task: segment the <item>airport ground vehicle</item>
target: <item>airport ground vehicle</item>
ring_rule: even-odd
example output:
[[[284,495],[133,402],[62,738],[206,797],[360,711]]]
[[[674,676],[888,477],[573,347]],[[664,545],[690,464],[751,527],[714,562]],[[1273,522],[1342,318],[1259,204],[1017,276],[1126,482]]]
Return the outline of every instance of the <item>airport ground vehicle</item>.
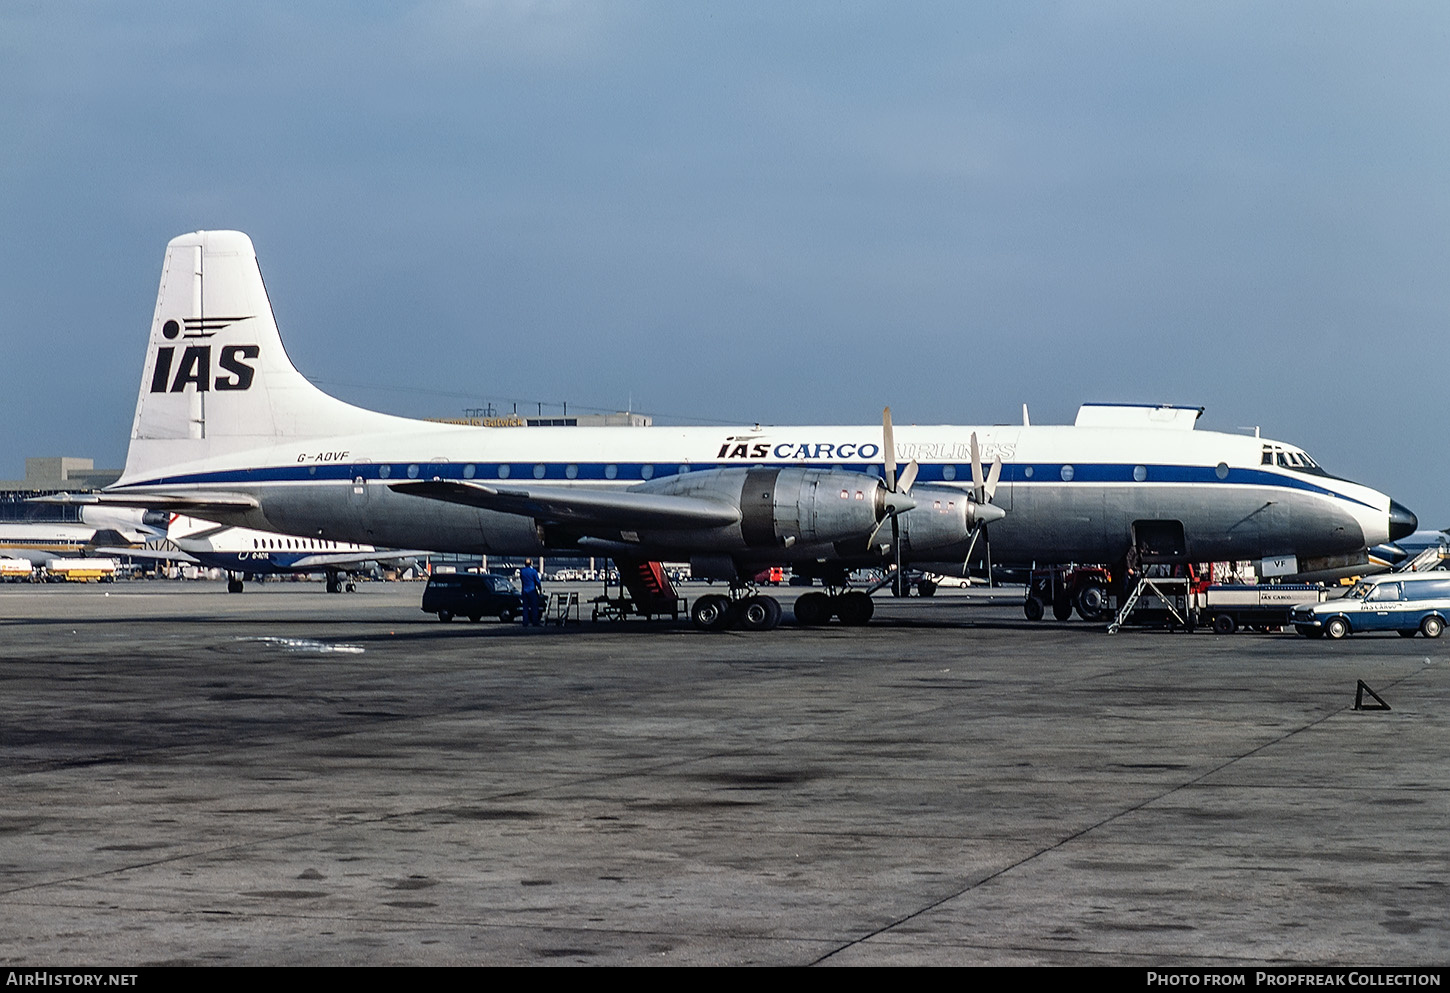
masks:
[[[46,565],[47,582],[110,582],[114,580],[117,568],[116,560],[109,558],[57,558]]]
[[[33,564],[29,559],[13,558],[2,558],[0,562],[0,581],[9,582],[30,582],[33,578],[34,568]]]
[[[1111,612],[1109,594],[1111,576],[1106,568],[1099,566],[1060,565],[1033,570],[1030,575],[1024,605],[1024,614],[1030,620],[1041,620],[1049,604],[1056,619],[1067,620],[1075,608],[1083,620],[1096,621],[1105,619]]]
[[[509,622],[522,614],[522,596],[518,589],[506,578],[491,574],[467,573],[436,573],[430,578],[423,595],[421,609],[428,613],[436,613],[440,621],[447,622],[458,616],[465,616],[475,623],[485,616],[497,616],[501,621]]]
[[[1304,584],[1258,585],[1213,584],[1195,592],[1194,603],[1200,623],[1209,625],[1217,634],[1232,634],[1240,627],[1257,627],[1280,626],[1289,623],[1291,612],[1297,605],[1322,602],[1328,592],[1322,587]]]
[[[1428,638],[1438,638],[1450,620],[1450,572],[1437,572],[1392,574],[1363,579],[1341,597],[1317,603],[1299,605],[1292,610],[1290,618],[1297,632],[1308,637],[1326,636],[1337,640],[1355,632],[1394,631],[1404,637],[1412,637],[1418,632]]]

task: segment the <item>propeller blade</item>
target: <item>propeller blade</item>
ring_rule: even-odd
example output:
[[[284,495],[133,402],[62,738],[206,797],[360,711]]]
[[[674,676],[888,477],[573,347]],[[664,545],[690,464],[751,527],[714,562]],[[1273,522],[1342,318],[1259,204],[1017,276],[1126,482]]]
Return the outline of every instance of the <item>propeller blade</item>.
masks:
[[[919,469],[919,464],[914,458],[900,474],[897,487],[897,492],[905,494],[909,492],[917,476]]]
[[[983,529],[980,527],[973,527],[971,534],[971,539],[968,548],[964,557],[963,570],[963,575],[970,578],[970,559],[978,538],[981,534]]]
[[[896,515],[892,515],[892,545],[893,559],[895,566],[895,575],[893,579],[893,594],[897,596],[905,596],[905,588],[903,584],[903,566],[899,526]]]
[[[885,525],[888,519],[894,520],[894,516],[889,514],[882,517],[877,523],[868,537],[866,545],[867,549],[875,549],[877,536]]]
[[[985,494],[986,502],[990,503],[993,499],[1001,474],[1003,464],[1000,456],[995,456],[985,484]]]
[[[883,458],[884,472],[887,489],[894,491],[896,487],[896,465],[894,439],[890,406],[883,409]]]
[[[971,470],[973,483],[973,492],[977,503],[985,503],[985,485],[982,474],[978,442],[976,433],[972,432],[970,439]]]

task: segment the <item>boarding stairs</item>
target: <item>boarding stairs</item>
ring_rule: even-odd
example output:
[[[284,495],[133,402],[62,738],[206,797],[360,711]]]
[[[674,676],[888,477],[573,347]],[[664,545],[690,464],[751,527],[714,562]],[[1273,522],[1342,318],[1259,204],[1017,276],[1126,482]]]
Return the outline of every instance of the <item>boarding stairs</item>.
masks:
[[[1137,608],[1143,596],[1153,596],[1161,600],[1171,619],[1170,627],[1176,626],[1186,631],[1192,631],[1194,626],[1190,601],[1190,579],[1186,577],[1150,577],[1145,575],[1141,577],[1127,597],[1113,621],[1107,627],[1107,634],[1116,634]]]
[[[605,596],[594,600],[593,618],[617,620],[632,615],[648,618],[668,615],[675,619],[688,610],[684,599],[679,596],[660,562],[617,555],[614,560],[617,568],[621,586],[619,596],[610,596],[607,587]]]
[[[1446,568],[1446,563],[1450,558],[1450,546],[1438,544],[1426,548],[1412,558],[1396,566],[1392,571],[1397,572],[1423,572]]]

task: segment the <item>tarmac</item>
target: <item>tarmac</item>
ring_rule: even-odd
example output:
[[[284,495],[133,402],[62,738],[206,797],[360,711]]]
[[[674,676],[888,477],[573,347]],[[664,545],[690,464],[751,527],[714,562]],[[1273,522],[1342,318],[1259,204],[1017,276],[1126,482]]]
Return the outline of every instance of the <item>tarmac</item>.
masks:
[[[7,965],[710,965],[1440,966],[1450,962],[1450,641],[1355,635],[1340,644],[1273,633],[1177,634],[1025,619],[1017,602],[945,590],[930,600],[877,597],[877,619],[865,628],[795,628],[789,621],[772,633],[699,633],[682,621],[574,624],[537,631],[495,621],[442,623],[418,610],[421,584],[363,583],[353,595],[325,595],[320,583],[266,584],[229,596],[218,583],[135,582],[74,587],[0,586],[0,960]],[[1353,710],[1361,679],[1392,709]]]

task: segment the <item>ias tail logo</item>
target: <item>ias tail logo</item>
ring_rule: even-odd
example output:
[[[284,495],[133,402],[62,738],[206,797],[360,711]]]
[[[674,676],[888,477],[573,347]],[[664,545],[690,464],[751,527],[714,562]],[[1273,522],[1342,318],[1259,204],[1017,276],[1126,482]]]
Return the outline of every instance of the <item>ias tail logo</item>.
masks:
[[[256,370],[249,362],[259,357],[260,347],[254,344],[221,346],[217,357],[218,375],[213,376],[212,361],[212,346],[208,344],[186,344],[177,357],[177,346],[159,346],[149,389],[150,393],[181,392],[190,384],[201,392],[212,390],[225,391],[248,390],[252,384]],[[183,339],[204,341],[231,324],[250,319],[246,317],[208,317],[166,320],[161,329],[162,336],[168,340]]]

